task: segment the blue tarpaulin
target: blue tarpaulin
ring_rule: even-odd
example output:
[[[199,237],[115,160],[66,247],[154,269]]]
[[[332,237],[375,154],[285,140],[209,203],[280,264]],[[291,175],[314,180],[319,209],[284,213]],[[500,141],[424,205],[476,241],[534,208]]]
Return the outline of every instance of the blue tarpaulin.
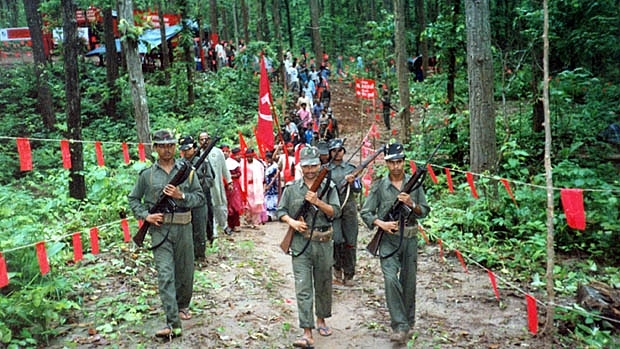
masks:
[[[157,47],[161,44],[161,39],[160,28],[146,30],[140,37],[138,44],[138,51],[140,54],[144,54],[153,49]],[[166,40],[170,39],[177,35],[181,30],[181,25],[174,25],[172,26],[166,27]],[[99,47],[86,53],[86,57],[105,54],[106,50],[105,45],[100,45]],[[120,38],[115,40],[116,47],[116,51],[120,53],[121,49]]]

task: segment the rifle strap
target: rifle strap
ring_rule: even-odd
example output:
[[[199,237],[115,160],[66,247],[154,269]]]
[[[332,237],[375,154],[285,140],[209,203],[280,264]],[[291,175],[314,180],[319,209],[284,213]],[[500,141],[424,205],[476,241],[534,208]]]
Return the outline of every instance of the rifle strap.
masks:
[[[297,257],[303,254],[309,246],[313,236],[316,220],[316,218],[320,210],[317,208],[314,213],[312,218],[312,222],[310,230],[310,234],[308,239],[306,243],[300,252],[296,254],[291,251],[291,257]],[[327,180],[325,186],[321,192],[318,196],[319,199],[322,199],[326,193],[328,194],[331,188],[330,184],[331,180],[331,171],[329,171],[326,176]]]

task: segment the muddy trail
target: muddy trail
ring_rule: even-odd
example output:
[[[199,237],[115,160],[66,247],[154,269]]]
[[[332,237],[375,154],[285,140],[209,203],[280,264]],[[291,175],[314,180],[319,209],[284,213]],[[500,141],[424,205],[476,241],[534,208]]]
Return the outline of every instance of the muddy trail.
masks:
[[[136,348],[292,348],[292,343],[302,335],[298,322],[291,258],[280,250],[279,244],[288,226],[279,222],[267,222],[256,230],[245,227],[231,236],[221,235],[209,249],[207,259],[196,266],[194,294],[191,307],[192,319],[183,322],[183,335],[170,341],[154,338],[154,332],[164,326],[164,316],[157,293],[156,276],[150,251],[135,251],[133,246],[125,245],[98,256],[92,264],[106,266],[79,295],[83,300],[83,306],[68,323],[57,328],[62,334],[48,346],[54,348],[68,347],[85,348],[105,347]],[[355,280],[345,286],[334,286],[332,318],[326,319],[334,334],[325,338],[314,332],[315,348],[499,348],[514,347],[543,348],[542,339],[532,336],[527,329],[526,301],[523,296],[500,289],[501,301],[496,300],[487,272],[471,266],[467,274],[454,256],[449,254],[440,259],[438,245],[420,243],[418,260],[416,322],[414,335],[407,344],[398,345],[390,341],[389,315],[385,304],[383,281],[378,258],[372,256],[364,249],[374,233],[359,223],[358,262]],[[355,96],[353,86],[336,83],[332,87],[332,107],[341,127],[341,132],[352,144],[362,139],[374,119],[370,116],[360,123],[360,113],[368,114]]]

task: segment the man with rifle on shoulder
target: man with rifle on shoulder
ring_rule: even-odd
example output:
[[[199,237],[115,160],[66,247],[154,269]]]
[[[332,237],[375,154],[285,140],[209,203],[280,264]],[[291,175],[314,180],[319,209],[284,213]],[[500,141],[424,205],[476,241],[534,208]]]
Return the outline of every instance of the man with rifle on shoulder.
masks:
[[[355,272],[358,230],[357,206],[355,198],[361,191],[361,184],[358,178],[356,177],[358,173],[354,173],[357,167],[344,160],[346,152],[343,139],[334,139],[329,142],[330,162],[328,167],[331,172],[332,179],[337,185],[341,208],[341,216],[334,220],[333,224],[334,230],[334,257],[335,261],[334,270],[334,284],[344,285],[348,282],[353,279]]]
[[[390,340],[404,344],[411,337],[415,320],[415,304],[417,261],[417,219],[425,217],[430,211],[421,185],[409,192],[404,189],[412,177],[404,172],[405,157],[403,145],[398,143],[393,143],[386,148],[385,160],[390,174],[374,183],[360,213],[365,224],[371,229],[378,228],[384,232],[378,247],[381,267],[384,278],[386,300],[391,319],[391,327],[393,331]],[[399,209],[395,217],[389,212],[394,207],[393,202],[398,202]],[[386,221],[384,217],[394,217]]]
[[[157,161],[151,166],[141,171],[134,187],[128,197],[129,204],[136,218],[144,221],[144,225],[148,225],[152,241],[152,247],[157,273],[159,292],[166,316],[166,326],[154,334],[158,337],[170,338],[181,335],[181,317],[189,319],[189,306],[193,290],[194,256],[191,219],[191,209],[205,204],[205,197],[199,181],[183,159],[175,159],[177,141],[169,130],[159,130],[154,133],[153,138],[154,148],[158,155]],[[177,185],[170,184],[179,172],[190,170],[188,178]],[[162,202],[162,197],[167,204],[163,212],[152,212],[155,205]]]
[[[320,335],[325,336],[331,335],[332,331],[326,324],[325,319],[331,317],[332,305],[332,283],[333,249],[331,220],[340,215],[340,207],[338,195],[334,189],[334,185],[328,181],[323,182],[323,177],[327,174],[327,169],[320,166],[319,151],[315,146],[307,146],[302,149],[300,155],[300,163],[302,171],[302,178],[294,181],[285,188],[276,212],[278,219],[288,224],[290,228],[285,239],[281,245],[285,252],[291,251],[300,326],[304,331],[303,336],[292,344],[296,347],[311,348],[314,344],[312,329],[317,328]],[[313,316],[314,301],[316,301],[316,325]]]

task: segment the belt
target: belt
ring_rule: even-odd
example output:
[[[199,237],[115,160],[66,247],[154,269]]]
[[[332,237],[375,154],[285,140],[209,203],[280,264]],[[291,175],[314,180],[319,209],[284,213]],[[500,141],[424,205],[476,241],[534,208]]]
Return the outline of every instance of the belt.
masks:
[[[403,232],[403,237],[408,238],[417,238],[417,230],[415,226],[406,226]]]
[[[163,223],[166,224],[187,224],[191,223],[191,220],[192,216],[190,211],[185,212],[164,213],[164,218]]]
[[[190,212],[191,210],[190,208],[180,207],[176,207],[174,211],[175,213],[179,213]]]
[[[332,234],[333,232],[331,226],[328,226],[324,227],[318,227],[320,228],[315,227],[311,237],[309,230],[307,233],[302,234],[306,240],[311,238],[312,241],[322,242],[326,242],[331,240],[332,238]]]

